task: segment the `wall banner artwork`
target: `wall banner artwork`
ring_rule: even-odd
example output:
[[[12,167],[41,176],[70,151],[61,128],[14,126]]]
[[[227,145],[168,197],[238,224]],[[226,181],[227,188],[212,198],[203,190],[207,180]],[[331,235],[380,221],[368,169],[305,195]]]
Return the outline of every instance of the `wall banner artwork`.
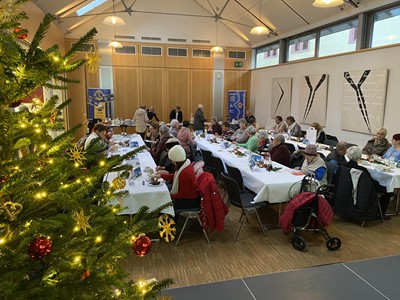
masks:
[[[288,78],[272,78],[271,101],[271,118],[274,119],[277,114],[285,118],[291,114],[291,98],[292,78],[288,77]]]
[[[342,108],[342,116],[341,123],[342,129],[364,133],[374,133],[383,126],[383,122],[385,105],[388,70],[386,69],[379,69],[375,70],[353,71],[344,72]]]
[[[228,113],[230,116],[230,121],[235,120],[239,120],[239,119],[244,117],[245,113],[246,90],[229,90],[228,93]]]
[[[87,110],[88,114],[87,112],[88,119],[100,118],[100,119],[104,120],[107,118],[113,118],[113,107],[114,97],[110,89],[102,89],[96,88],[98,89],[88,88]]]
[[[326,125],[327,96],[327,90],[328,74],[321,74],[323,75],[309,76],[304,76],[300,78],[300,98],[299,102],[300,106],[299,116],[300,122],[306,124],[311,124],[317,122],[322,126]]]

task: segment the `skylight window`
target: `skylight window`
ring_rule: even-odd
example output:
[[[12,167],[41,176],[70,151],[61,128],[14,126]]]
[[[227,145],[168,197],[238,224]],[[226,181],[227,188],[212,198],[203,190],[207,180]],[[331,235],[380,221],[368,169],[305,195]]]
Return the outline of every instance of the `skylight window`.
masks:
[[[108,1],[106,0],[93,0],[92,2],[84,6],[76,11],[77,15],[80,16],[84,15],[85,14],[99,6]]]

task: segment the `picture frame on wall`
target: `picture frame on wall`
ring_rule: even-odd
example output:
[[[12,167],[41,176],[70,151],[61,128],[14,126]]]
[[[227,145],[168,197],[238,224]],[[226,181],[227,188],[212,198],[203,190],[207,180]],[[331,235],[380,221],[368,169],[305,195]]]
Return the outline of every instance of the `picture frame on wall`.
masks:
[[[383,126],[388,74],[388,69],[378,69],[374,70],[368,69],[361,71],[348,71],[344,72],[343,85],[342,110],[341,126],[343,130],[355,131],[356,132],[372,134]]]
[[[319,75],[307,75],[300,78],[299,102],[300,108],[299,114],[300,118],[299,119],[301,123],[307,124],[311,124],[315,122],[319,123],[322,127],[326,125],[327,97],[328,78],[328,74],[323,74]]]
[[[285,78],[272,78],[271,99],[271,118],[274,119],[277,115],[285,117],[291,115],[291,103],[292,81],[292,77],[287,77]]]

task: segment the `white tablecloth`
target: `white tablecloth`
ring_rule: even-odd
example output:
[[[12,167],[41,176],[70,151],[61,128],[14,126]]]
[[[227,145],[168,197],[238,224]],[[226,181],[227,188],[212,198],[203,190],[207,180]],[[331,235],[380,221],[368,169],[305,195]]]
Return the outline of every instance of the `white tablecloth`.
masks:
[[[211,151],[213,155],[222,159],[225,164],[238,168],[241,171],[244,183],[246,187],[256,193],[255,202],[260,202],[267,201],[270,203],[281,203],[289,200],[289,191],[292,186],[304,177],[291,174],[293,170],[273,161],[273,167],[281,167],[281,170],[268,172],[265,168],[260,168],[256,167],[251,170],[248,164],[248,156],[239,157],[230,151],[236,146],[232,145],[226,149],[222,149],[221,144],[211,143],[204,138],[196,139],[199,148]],[[241,152],[246,152],[246,149],[241,148]]]
[[[127,181],[125,188],[129,193],[124,196],[122,206],[127,207],[119,214],[134,214],[143,206],[148,206],[151,210],[172,201],[167,187],[164,183],[159,186],[150,186],[146,180],[148,179],[148,173],[144,172],[145,168],[149,167],[154,170],[156,166],[154,161],[150,153],[145,151],[136,155],[136,159],[130,162],[138,162],[142,171],[142,176]],[[135,134],[131,136],[126,136],[114,135],[113,138],[116,141],[138,141],[139,146],[144,145],[144,142],[138,134]],[[110,155],[126,154],[128,152],[133,150],[135,148],[127,147],[119,147],[118,152],[111,152]],[[174,210],[172,206],[165,208],[162,212],[174,216]],[[114,178],[118,176],[116,172],[108,174],[106,180],[111,183]],[[113,204],[119,203],[117,199],[112,200]]]
[[[371,163],[364,161],[360,164],[363,166],[368,170],[372,178],[379,182],[379,184],[386,187],[388,193],[389,192],[393,192],[395,188],[400,188],[400,169],[396,167],[389,172],[380,171],[379,169],[383,168],[382,164]]]
[[[329,149],[329,146],[324,144],[318,144],[317,146],[317,150],[318,152],[323,154],[326,158],[330,153],[331,151],[326,149]],[[301,142],[296,141],[292,140],[285,140],[285,143],[293,144],[296,150],[302,149],[305,149],[307,145]]]

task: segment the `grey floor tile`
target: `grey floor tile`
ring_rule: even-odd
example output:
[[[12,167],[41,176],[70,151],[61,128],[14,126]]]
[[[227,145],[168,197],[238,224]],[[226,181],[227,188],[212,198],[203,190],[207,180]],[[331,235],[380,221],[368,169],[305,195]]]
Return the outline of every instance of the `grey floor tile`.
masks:
[[[267,299],[282,300],[294,299],[299,300],[303,299],[312,300],[339,300],[366,300],[380,300],[387,299],[340,263],[333,265],[328,265],[281,273],[277,273],[247,278],[243,279],[257,300]]]
[[[228,281],[224,281],[201,285],[191,286],[173,289],[169,289],[162,292],[162,295],[168,296],[166,295],[172,296],[173,300],[225,300],[254,300],[254,298],[241,280],[232,280]]]
[[[345,265],[370,284],[384,295],[390,299],[400,299],[400,256],[390,256],[392,257],[387,257],[353,262],[349,263],[345,263]]]

